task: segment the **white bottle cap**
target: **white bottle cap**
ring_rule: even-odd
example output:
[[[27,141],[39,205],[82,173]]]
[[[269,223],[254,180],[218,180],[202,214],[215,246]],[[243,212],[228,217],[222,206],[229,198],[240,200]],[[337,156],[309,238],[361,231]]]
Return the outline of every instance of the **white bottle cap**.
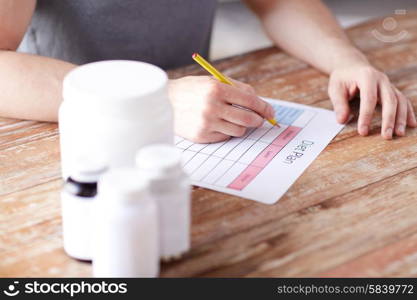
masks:
[[[148,192],[148,180],[143,176],[140,173],[136,168],[119,168],[117,169],[112,169],[101,177],[99,181],[98,190],[99,198],[102,199],[109,204],[113,202],[136,203],[142,199],[147,198]]]
[[[146,146],[139,150],[136,156],[136,164],[139,169],[148,171],[168,173],[177,172],[175,171],[181,170],[181,154],[180,150],[171,145],[165,144],[154,144],[152,145]]]
[[[102,174],[107,170],[107,163],[104,157],[97,155],[98,156],[91,157],[85,156],[77,158],[74,165],[73,172],[70,176],[74,181],[85,183],[90,183],[97,182]]]

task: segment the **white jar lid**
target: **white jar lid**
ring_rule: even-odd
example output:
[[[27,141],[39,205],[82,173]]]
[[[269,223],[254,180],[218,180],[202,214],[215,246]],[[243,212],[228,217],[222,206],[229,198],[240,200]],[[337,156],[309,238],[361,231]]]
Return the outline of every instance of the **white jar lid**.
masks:
[[[112,169],[102,176],[99,181],[98,188],[98,192],[99,198],[107,202],[108,204],[117,202],[132,203],[137,203],[144,199],[148,199],[148,181],[146,177],[142,176],[138,170],[134,168],[118,168],[116,169]]]
[[[107,169],[107,161],[103,156],[99,155],[95,155],[94,157],[88,156],[83,156],[77,158],[74,164],[73,173],[69,175],[74,181],[85,183],[91,183],[98,182],[99,179]]]
[[[105,111],[117,113],[119,111],[128,112],[135,109],[154,108],[157,101],[166,101],[167,95],[167,87],[168,78],[166,72],[154,65],[142,62],[123,60],[110,60],[86,64],[75,68],[66,75],[63,82],[63,95],[64,101],[77,102],[80,106],[80,108],[91,107]]]
[[[180,150],[173,146],[168,144],[151,144],[153,145],[146,146],[139,150],[136,156],[136,164],[140,170],[153,171],[167,173],[173,172],[181,169],[181,154]]]

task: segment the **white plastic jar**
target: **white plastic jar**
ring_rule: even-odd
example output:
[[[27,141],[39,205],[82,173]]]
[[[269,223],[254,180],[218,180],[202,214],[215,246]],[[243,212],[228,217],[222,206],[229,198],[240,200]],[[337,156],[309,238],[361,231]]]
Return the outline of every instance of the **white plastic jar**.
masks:
[[[168,79],[166,74],[162,69],[147,63],[132,61],[115,60],[91,63],[76,68],[67,74],[63,83],[63,102],[59,111],[59,122],[62,168],[63,177],[66,178],[72,173],[71,169],[78,157],[93,156],[98,153],[106,157],[110,167],[134,166],[135,154],[144,145],[155,143],[173,143],[173,120],[171,107],[168,99],[167,88]]]

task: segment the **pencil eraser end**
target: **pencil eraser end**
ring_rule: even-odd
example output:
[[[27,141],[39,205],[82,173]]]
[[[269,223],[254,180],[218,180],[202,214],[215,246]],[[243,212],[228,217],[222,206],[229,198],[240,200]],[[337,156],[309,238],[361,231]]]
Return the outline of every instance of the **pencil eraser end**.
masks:
[[[192,58],[196,58],[198,54],[197,53],[193,53],[192,56]]]

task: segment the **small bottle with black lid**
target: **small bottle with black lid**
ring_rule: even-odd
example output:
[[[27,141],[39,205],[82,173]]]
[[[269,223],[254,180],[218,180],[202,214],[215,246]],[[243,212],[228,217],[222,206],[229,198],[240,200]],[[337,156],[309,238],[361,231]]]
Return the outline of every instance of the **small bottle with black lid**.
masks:
[[[71,175],[67,179],[64,184],[61,195],[63,234],[63,239],[64,249],[67,254],[72,257],[81,260],[92,260],[91,246],[93,219],[93,202],[96,197],[97,191],[97,183],[100,177],[106,170],[106,166],[103,160],[97,158],[91,159],[86,157],[78,159]]]

